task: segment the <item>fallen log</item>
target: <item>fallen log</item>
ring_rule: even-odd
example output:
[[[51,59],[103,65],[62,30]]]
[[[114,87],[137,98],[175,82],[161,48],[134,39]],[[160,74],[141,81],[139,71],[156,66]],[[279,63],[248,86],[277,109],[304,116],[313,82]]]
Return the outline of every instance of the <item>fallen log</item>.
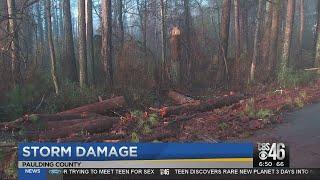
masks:
[[[168,97],[172,99],[175,104],[179,104],[180,105],[193,102],[196,100],[192,99],[194,98],[188,97],[175,91],[171,90],[168,93]]]
[[[211,99],[204,101],[200,102],[194,102],[176,106],[165,107],[158,110],[159,114],[164,117],[166,116],[179,114],[186,113],[203,112],[218,108],[224,107],[225,106],[229,106],[233,104],[238,102],[244,98],[244,96],[242,95],[237,95],[233,96],[227,96],[220,99]]]
[[[62,127],[64,124],[69,124],[73,122],[63,122],[72,120],[77,119],[77,120],[101,117],[102,115],[90,113],[79,113],[77,114],[36,114],[26,115],[18,119],[13,121],[0,123],[0,128],[1,130],[10,131],[15,131],[19,130],[23,127],[24,128],[33,128],[31,129],[38,128],[45,128],[49,126],[48,122],[60,121],[59,122],[59,123]],[[50,124],[58,124],[56,123],[49,123]]]
[[[26,117],[30,120],[35,122],[40,121],[44,121],[48,122],[53,121],[61,121],[77,119],[84,119],[97,117],[101,117],[103,115],[93,113],[89,113],[83,112],[85,113],[67,114],[35,114],[29,115],[24,117]]]
[[[79,136],[67,137],[62,139],[61,138],[59,142],[102,142],[106,140],[116,140],[125,138],[125,136],[121,134],[122,135],[113,134],[115,135],[109,134],[92,134],[94,135]]]
[[[95,103],[86,105],[76,108],[57,113],[59,115],[71,114],[84,113],[84,112],[91,113],[104,114],[111,110],[117,109],[126,106],[126,102],[124,97],[122,96],[118,96],[120,97],[115,97],[110,99]]]
[[[105,132],[111,129],[113,125],[120,118],[112,117],[108,117],[104,116],[106,117],[101,117],[97,119],[87,120],[78,123],[70,126],[60,127],[60,128],[47,131],[43,132],[43,131],[39,133],[39,139],[46,140],[50,140],[67,137],[73,135],[71,134],[87,132],[90,133],[96,133]]]
[[[24,124],[25,120],[23,117],[21,118],[19,118],[13,121],[5,122],[0,123],[0,130],[5,131],[12,131],[17,130],[21,128],[22,124]]]

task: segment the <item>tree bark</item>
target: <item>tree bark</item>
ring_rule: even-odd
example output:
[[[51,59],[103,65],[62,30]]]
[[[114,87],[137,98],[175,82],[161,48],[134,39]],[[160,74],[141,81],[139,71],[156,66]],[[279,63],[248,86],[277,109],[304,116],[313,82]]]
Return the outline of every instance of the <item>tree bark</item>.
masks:
[[[268,80],[272,80],[274,77],[276,67],[278,58],[278,38],[280,19],[280,0],[273,0],[272,19],[272,21],[270,33],[270,37],[269,50],[270,48],[269,54],[268,67],[269,77],[270,79]]]
[[[86,30],[85,11],[85,1],[83,0],[78,2],[78,18],[79,43],[79,77],[80,87],[85,87],[87,84],[87,57],[86,38]]]
[[[288,0],[287,8],[286,19],[285,21],[286,23],[284,31],[284,35],[282,48],[281,59],[279,76],[278,78],[279,82],[283,82],[283,79],[284,81],[286,75],[287,69],[290,53],[291,42],[292,36],[292,32],[294,19],[295,7],[295,0]]]
[[[56,67],[56,56],[53,41],[52,29],[51,12],[51,2],[50,0],[46,0],[46,9],[47,13],[48,29],[48,40],[50,52],[51,66],[51,74],[54,86],[55,92],[58,95],[60,92],[59,82],[58,79]]]
[[[73,35],[72,28],[71,18],[70,5],[70,0],[63,0],[63,10],[64,14],[63,19],[64,35],[65,45],[65,52],[64,50],[65,56],[65,67],[67,79],[74,82],[78,81],[77,71],[75,54],[74,47]]]
[[[76,119],[81,119],[96,118],[101,116],[102,115],[91,113],[87,113],[83,112],[85,113],[79,113],[71,114],[65,113],[67,114],[33,114],[26,116],[24,116],[24,118],[32,121],[37,122],[44,121],[42,122],[57,121],[64,121]]]
[[[94,133],[105,132],[112,128],[113,124],[120,118],[102,117],[101,118],[90,120],[81,120],[84,122],[79,122],[73,125],[69,126],[60,127],[60,128],[44,132],[38,133],[40,134],[39,138],[43,140],[49,140],[61,138],[69,136],[76,133],[81,133],[85,132]]]
[[[104,65],[104,69],[106,77],[106,87],[108,87],[108,86],[112,88],[114,83],[113,76],[113,70],[112,49],[112,17],[111,4],[111,0],[102,0],[101,4],[102,14],[102,19],[101,26],[102,36],[101,57]]]
[[[316,47],[315,58],[315,62],[314,66],[317,68],[320,68],[320,1],[318,1],[317,10],[317,36]],[[318,73],[320,71],[319,69]]]
[[[12,42],[10,42],[11,65],[12,78],[14,87],[15,87],[20,84],[22,79],[20,69],[20,62],[21,60],[19,58],[19,38],[17,25],[16,20],[16,5],[15,0],[7,0],[9,23],[9,29],[10,35],[12,38]]]
[[[229,30],[230,20],[231,0],[223,0],[222,9],[221,21],[220,30],[219,37],[220,35],[219,50],[219,68],[217,76],[217,82],[224,82],[224,83],[229,80],[229,72],[227,59],[228,49]]]
[[[260,28],[262,15],[263,5],[263,0],[259,0],[258,11],[258,13],[256,19],[256,25],[254,37],[253,57],[252,60],[250,74],[250,81],[251,83],[255,81],[255,77],[256,65],[258,57],[258,53],[260,41]]]
[[[241,80],[240,76],[241,68],[241,42],[240,25],[240,0],[234,0],[234,19],[235,37],[235,71],[234,82],[237,88],[240,84],[240,80]]]
[[[303,38],[305,22],[305,18],[304,5],[304,0],[300,0],[300,19],[299,28],[298,41],[297,45],[298,43],[298,51],[297,49],[298,53],[297,60],[298,63],[296,65],[298,68],[302,66],[303,65],[302,58],[302,48]]]
[[[185,73],[187,77],[186,81],[189,86],[193,78],[193,71],[192,73],[193,63],[192,53],[191,42],[191,21],[192,19],[190,11],[190,1],[188,0],[183,0],[184,9],[185,29],[186,49],[186,64]]]
[[[167,54],[166,49],[166,13],[165,0],[160,0],[160,5],[161,23],[161,56],[160,71],[160,87],[163,87],[166,77],[167,73],[166,73],[167,68],[166,55]]]
[[[69,114],[86,113],[84,112],[91,113],[103,114],[111,110],[118,109],[123,107],[127,105],[123,96],[118,96],[120,97],[117,97],[102,101],[91,104],[86,105],[76,108],[58,113],[56,114],[61,115]]]
[[[117,0],[118,6],[118,17],[117,17],[119,29],[120,39],[120,46],[122,49],[124,42],[124,32],[123,17],[123,0]]]
[[[202,102],[198,101],[193,102],[176,106],[165,107],[160,109],[158,113],[162,116],[166,116],[180,114],[185,113],[204,112],[209,111],[216,108],[220,108],[225,106],[229,106],[240,101],[240,100],[244,98],[244,96],[241,95],[237,96],[230,96],[224,97],[220,99],[210,99]]]
[[[87,50],[87,56],[88,64],[91,70],[91,78],[90,83],[93,85],[95,85],[95,67],[94,56],[93,37],[93,25],[92,6],[92,0],[86,0],[86,32]]]

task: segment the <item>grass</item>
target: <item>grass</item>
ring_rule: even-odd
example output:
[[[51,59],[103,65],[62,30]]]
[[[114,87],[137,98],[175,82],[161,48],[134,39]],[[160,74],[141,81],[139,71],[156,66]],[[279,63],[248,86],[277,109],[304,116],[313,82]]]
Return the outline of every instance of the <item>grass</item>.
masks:
[[[318,74],[314,72],[301,70],[295,70],[292,68],[287,68],[286,71],[281,74],[281,79],[279,76],[279,82],[282,87],[287,88],[292,88],[297,87],[301,85],[305,85],[313,82],[318,76]]]

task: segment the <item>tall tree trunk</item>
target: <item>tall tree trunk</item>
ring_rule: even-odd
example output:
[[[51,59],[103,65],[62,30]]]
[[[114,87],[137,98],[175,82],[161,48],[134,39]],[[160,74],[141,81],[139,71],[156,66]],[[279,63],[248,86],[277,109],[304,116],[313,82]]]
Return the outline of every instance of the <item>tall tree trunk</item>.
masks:
[[[219,45],[220,43],[219,50],[219,68],[217,76],[217,81],[221,83],[221,79],[225,84],[229,79],[229,71],[227,59],[228,50],[229,30],[230,20],[231,0],[223,0],[222,9],[221,21],[219,37],[220,37],[220,40]]]
[[[280,70],[278,80],[282,83],[285,78],[285,77],[287,70],[288,62],[290,54],[290,50],[292,35],[293,24],[294,20],[295,4],[295,0],[288,0],[286,18],[286,23],[284,31],[283,45],[282,50],[281,59]]]
[[[143,4],[139,1],[141,0],[136,0],[138,13],[140,22],[140,26],[142,35],[142,39],[143,49],[146,54],[147,48],[147,0],[143,0]]]
[[[246,56],[248,52],[248,29],[249,31],[248,24],[248,6],[246,1],[240,1],[240,5],[241,4],[243,5],[240,10],[239,13],[239,17],[240,35],[241,39],[240,42],[242,43],[241,48],[242,54],[243,52]]]
[[[160,4],[161,22],[161,66],[160,64],[161,69],[160,72],[161,76],[161,81],[160,83],[162,88],[163,83],[165,82],[165,78],[167,74],[166,71],[166,65],[167,67],[166,58],[166,19],[165,2],[166,4],[165,0],[160,0]]]
[[[6,33],[7,27],[8,23],[7,25],[7,20],[4,18],[7,17],[8,10],[7,9],[8,5],[7,7],[7,0],[0,0],[0,53],[1,57],[2,57],[5,47],[5,40],[4,40],[7,34]]]
[[[37,18],[37,50],[37,60],[36,64],[40,66],[41,68],[43,61],[43,47],[44,43],[43,28],[43,20],[41,14],[41,2],[38,2],[36,6]]]
[[[298,53],[297,60],[298,61],[297,66],[297,67],[301,67],[303,63],[302,62],[302,45],[303,41],[304,27],[305,23],[304,6],[304,0],[300,0],[300,19],[299,28],[298,41],[297,45],[298,43],[298,51],[297,49]]]
[[[320,68],[320,1],[318,1],[317,10],[317,36],[316,47],[315,58],[315,62],[314,66],[318,68]],[[318,72],[320,72],[319,70]]]
[[[77,71],[75,54],[74,47],[73,35],[71,19],[70,4],[70,0],[63,0],[63,10],[64,14],[63,19],[64,35],[65,45],[65,53],[64,51],[65,57],[65,68],[66,72],[65,72],[68,79],[74,82],[78,81]]]
[[[280,0],[273,0],[272,20],[272,21],[270,33],[269,54],[268,65],[268,69],[270,80],[271,80],[276,76],[274,76],[276,68],[278,56],[278,37],[280,21]]]
[[[186,61],[186,66],[185,73],[187,77],[187,79],[186,80],[188,85],[190,85],[193,78],[193,74],[192,70],[193,62],[191,44],[191,22],[190,5],[190,1],[188,0],[183,0],[184,9],[185,29],[186,47],[187,48],[186,53],[187,54]]]
[[[11,68],[13,84],[15,87],[20,84],[22,79],[20,69],[19,49],[19,41],[18,30],[16,22],[16,13],[15,0],[7,0],[8,11],[9,21],[9,30],[12,41],[10,44],[11,44],[10,48],[11,54]]]
[[[252,61],[250,73],[250,83],[254,82],[255,81],[255,77],[256,65],[258,57],[258,53],[260,41],[260,30],[263,7],[263,0],[259,0],[258,11],[258,13],[256,19],[256,24],[254,38],[253,56]]]
[[[79,26],[78,25],[79,35],[79,77],[80,87],[85,87],[87,83],[87,55],[86,50],[87,52],[86,43],[86,30],[85,11],[85,1],[83,0],[82,1],[78,1],[78,18],[79,18],[78,22]]]
[[[87,56],[88,64],[90,68],[91,72],[91,78],[90,83],[94,85],[95,85],[95,75],[94,64],[95,66],[94,59],[93,34],[93,26],[92,7],[92,0],[86,0],[86,32],[87,50]]]
[[[59,15],[58,13],[59,17],[58,19],[59,21],[59,26],[60,42],[64,41],[63,40],[64,34],[63,28],[64,30],[63,19],[63,1],[59,1]]]
[[[260,55],[261,62],[258,64],[261,64],[263,66],[267,64],[268,62],[268,56],[270,51],[269,46],[270,48],[270,34],[272,22],[272,14],[274,6],[274,4],[269,1],[266,1],[266,12],[264,15],[264,25],[262,31],[260,32],[264,34],[263,35],[261,38],[261,44],[259,50],[260,48],[261,56]],[[265,72],[268,73],[267,69],[262,69],[267,71]]]
[[[54,46],[53,39],[52,29],[51,12],[51,0],[46,0],[46,7],[48,26],[48,40],[50,52],[51,66],[51,74],[55,90],[55,93],[58,95],[60,92],[58,79],[56,67],[56,58]]]
[[[144,20],[143,27],[143,44],[144,52],[148,51],[147,50],[147,27],[148,13],[147,4],[147,0],[144,0],[144,18],[143,22]]]
[[[102,0],[101,4],[102,14],[102,23],[101,21],[102,29],[102,38],[101,55],[104,65],[104,69],[106,77],[106,87],[113,87],[113,69],[112,50],[112,17],[111,4],[111,0]]]
[[[120,45],[122,49],[124,42],[124,32],[123,17],[123,0],[119,0],[117,1],[118,3],[118,17],[117,17],[119,28],[119,32],[120,38],[119,36],[120,41]]]
[[[237,88],[239,84],[240,86],[240,80],[241,80],[240,76],[241,68],[240,69],[241,65],[240,61],[241,59],[241,46],[240,48],[241,42],[240,25],[240,14],[239,16],[240,10],[240,0],[234,0],[234,18],[235,36],[235,67],[238,67],[234,69],[236,70],[235,75],[234,82]]]

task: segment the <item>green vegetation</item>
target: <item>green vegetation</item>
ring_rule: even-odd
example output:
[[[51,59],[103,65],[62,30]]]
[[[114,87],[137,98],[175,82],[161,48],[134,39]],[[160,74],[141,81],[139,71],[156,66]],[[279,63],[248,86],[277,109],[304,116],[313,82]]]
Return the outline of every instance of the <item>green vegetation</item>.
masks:
[[[254,98],[251,98],[247,104],[246,107],[244,114],[247,114],[249,118],[256,119],[254,118],[261,119],[266,119],[270,117],[271,115],[272,117],[272,110],[268,109],[262,109],[256,110],[254,107]]]
[[[292,68],[288,68],[286,71],[286,72],[280,74],[281,77],[282,75],[282,78],[279,77],[279,83],[285,88],[292,88],[296,87],[300,85],[304,85],[312,82],[316,79],[318,75],[314,72],[307,71],[301,70],[295,70]]]
[[[139,141],[139,136],[136,132],[132,132],[131,137],[131,142],[138,143]]]
[[[261,109],[256,113],[256,117],[258,117],[260,119],[264,119],[268,118],[272,115],[272,111],[268,109]]]
[[[1,108],[3,116],[2,118],[12,120],[22,116],[27,113],[55,113],[63,110],[72,108],[77,107],[84,104],[91,103],[97,101],[97,96],[107,94],[101,89],[95,89],[87,87],[80,88],[77,83],[65,82],[62,87],[63,91],[58,95],[54,95],[50,93],[52,87],[50,82],[50,78],[45,74],[41,74],[43,75],[39,75],[39,79],[34,80],[33,83],[26,84],[25,86],[18,86],[6,94],[6,100],[3,107]],[[34,123],[38,123],[37,117],[32,117],[31,115],[30,120]]]
[[[131,116],[136,120],[136,124],[134,130],[131,135],[131,141],[134,142],[139,142],[139,138],[140,136],[152,134],[153,132],[152,128],[156,127],[157,126],[159,122],[159,118],[157,114],[154,113],[150,114],[146,114],[143,112],[139,110],[135,110],[131,112]]]
[[[224,122],[220,122],[222,123],[219,123],[218,127],[223,130],[224,129],[228,128],[228,124]]]

